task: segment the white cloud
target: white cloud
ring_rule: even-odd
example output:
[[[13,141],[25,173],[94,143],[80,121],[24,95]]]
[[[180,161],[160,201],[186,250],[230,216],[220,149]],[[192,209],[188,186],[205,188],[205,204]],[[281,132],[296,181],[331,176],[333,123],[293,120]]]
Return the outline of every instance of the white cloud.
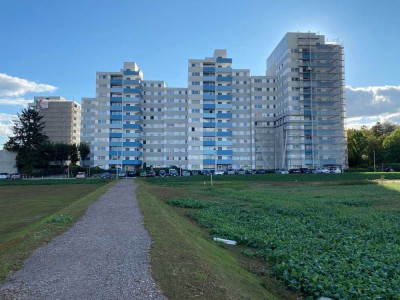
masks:
[[[383,86],[355,87],[346,86],[347,126],[349,128],[360,128],[362,125],[371,126],[378,122],[383,122],[388,121],[396,123],[400,123],[400,86],[390,86],[387,85]]]
[[[16,106],[27,107],[29,103],[32,103],[33,101],[34,100],[30,100],[22,98],[0,98],[0,105],[7,105]]]
[[[12,135],[12,126],[14,125],[13,120],[17,120],[18,119],[17,115],[8,114],[2,113],[0,113],[0,149],[4,148],[3,147],[3,145],[8,139],[8,137]]]
[[[54,92],[57,88],[53,86],[45,84],[42,84],[16,77],[13,77],[3,73],[0,73],[0,96],[13,97],[20,96],[30,92]]]

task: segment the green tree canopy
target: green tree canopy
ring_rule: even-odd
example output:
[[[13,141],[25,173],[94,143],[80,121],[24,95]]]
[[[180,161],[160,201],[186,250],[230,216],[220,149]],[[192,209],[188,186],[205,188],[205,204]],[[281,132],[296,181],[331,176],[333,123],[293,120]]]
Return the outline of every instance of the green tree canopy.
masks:
[[[25,173],[32,174],[33,170],[38,167],[42,167],[43,163],[42,152],[45,146],[48,142],[48,137],[42,132],[45,124],[42,120],[43,117],[39,115],[38,111],[32,108],[27,108],[22,110],[20,114],[18,114],[18,120],[14,121],[13,132],[13,137],[12,135],[3,147],[7,150],[17,152],[16,160],[18,168]]]
[[[78,147],[80,158],[84,166],[84,163],[90,153],[90,145],[88,143],[82,142],[81,142]]]

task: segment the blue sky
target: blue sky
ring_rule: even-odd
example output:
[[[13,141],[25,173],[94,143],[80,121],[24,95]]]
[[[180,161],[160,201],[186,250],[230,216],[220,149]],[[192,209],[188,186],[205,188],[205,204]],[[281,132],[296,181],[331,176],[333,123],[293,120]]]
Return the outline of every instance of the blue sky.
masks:
[[[318,32],[325,35],[328,40],[339,40],[345,48],[348,124],[354,126],[387,120],[400,123],[400,65],[398,57],[400,50],[399,32],[400,28],[400,1],[360,1],[313,1],[257,1],[224,1],[166,1],[102,1],[86,0],[54,1],[1,0],[0,9],[0,35],[2,43],[0,50],[0,145],[4,142],[11,120],[27,101],[38,95],[57,95],[80,102],[82,97],[93,97],[95,93],[95,72],[120,70],[124,61],[136,61],[144,73],[144,79],[165,80],[169,86],[187,87],[187,59],[211,56],[215,48],[226,48],[235,68],[250,68],[253,76],[265,74],[266,59],[287,31]]]

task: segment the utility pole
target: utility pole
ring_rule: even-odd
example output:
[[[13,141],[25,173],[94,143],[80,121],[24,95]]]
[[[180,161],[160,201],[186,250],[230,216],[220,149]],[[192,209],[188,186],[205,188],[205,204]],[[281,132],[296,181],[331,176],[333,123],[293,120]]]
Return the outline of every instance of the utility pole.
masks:
[[[373,156],[374,160],[374,172],[376,172],[376,165],[375,154],[375,150],[373,150],[373,152],[374,158]]]

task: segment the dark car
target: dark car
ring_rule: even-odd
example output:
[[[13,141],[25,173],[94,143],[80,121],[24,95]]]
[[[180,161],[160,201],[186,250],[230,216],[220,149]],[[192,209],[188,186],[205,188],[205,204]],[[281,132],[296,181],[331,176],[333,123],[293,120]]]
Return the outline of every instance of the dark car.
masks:
[[[156,175],[157,174],[153,171],[147,171],[146,173],[146,177],[155,177]]]
[[[166,171],[164,170],[160,170],[158,175],[160,176],[158,177],[166,177],[167,175]]]
[[[106,179],[111,179],[111,174],[107,172],[105,172],[101,174],[100,177]]]
[[[255,170],[256,172],[256,174],[266,174],[266,170],[264,169],[259,169]]]
[[[301,173],[300,169],[290,169],[289,172],[289,174],[300,174]]]
[[[303,174],[312,174],[312,170],[308,168],[300,168],[300,172]]]
[[[210,176],[212,173],[212,171],[210,170],[203,170],[202,173],[202,175]]]
[[[249,169],[248,171],[247,169],[245,173],[248,174],[252,174],[250,175],[257,174],[256,171],[257,170]]]
[[[127,173],[127,177],[137,177],[137,173],[134,171],[128,171]]]
[[[199,175],[199,171],[196,170],[192,170],[191,173],[192,176]]]

